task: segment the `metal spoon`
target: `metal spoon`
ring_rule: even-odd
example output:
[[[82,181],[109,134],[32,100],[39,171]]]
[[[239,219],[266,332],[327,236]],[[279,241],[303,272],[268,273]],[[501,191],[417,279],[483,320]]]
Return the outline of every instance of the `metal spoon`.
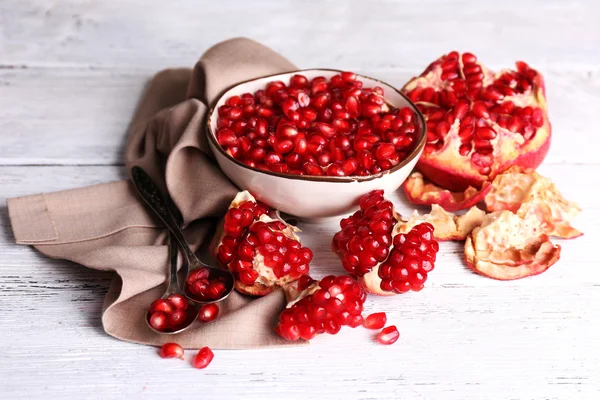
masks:
[[[225,290],[222,296],[216,299],[210,300],[200,300],[192,296],[186,288],[187,282],[184,285],[184,295],[190,300],[197,303],[204,304],[220,302],[229,296],[233,290],[235,281],[233,274],[230,271],[202,263],[196,256],[187,243],[183,234],[169,206],[169,202],[163,196],[159,188],[149,175],[140,166],[134,166],[131,171],[133,183],[141,197],[164,223],[179,243],[184,253],[188,260],[189,268],[189,272],[198,268],[205,268],[209,270],[209,279],[222,279],[225,286]]]
[[[161,298],[162,299],[166,299],[173,294],[185,295],[178,284],[177,270],[178,252],[178,248],[176,240],[172,234],[169,236],[169,252],[170,274],[168,288]],[[190,302],[186,311],[186,319],[184,323],[180,325],[180,328],[174,331],[161,331],[154,328],[150,323],[151,314],[148,310],[146,317],[146,323],[150,329],[157,333],[164,334],[174,334],[179,333],[189,328],[197,318],[200,311],[200,307],[197,303]]]

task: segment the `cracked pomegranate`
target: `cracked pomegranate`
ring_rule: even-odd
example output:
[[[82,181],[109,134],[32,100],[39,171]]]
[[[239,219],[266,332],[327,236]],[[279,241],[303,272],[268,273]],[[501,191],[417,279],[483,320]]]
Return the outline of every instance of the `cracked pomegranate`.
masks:
[[[279,322],[275,329],[278,334],[288,340],[296,340],[300,339],[309,340],[322,333],[337,334],[342,326],[357,327],[363,323],[362,311],[366,298],[366,294],[362,287],[355,280],[348,276],[340,276],[336,277],[331,275],[317,281],[305,276],[292,284],[285,287],[287,302],[287,308],[279,315]]]
[[[403,90],[423,113],[427,122],[427,144],[416,168],[429,180],[445,189],[461,192],[470,186],[479,190],[482,185],[513,165],[535,168],[542,162],[550,147],[551,127],[548,119],[543,76],[523,62],[516,62],[516,70],[503,70],[495,74],[479,62],[474,54],[453,51],[435,61],[418,77],[414,78],[405,85]],[[428,198],[427,203],[438,203],[448,210],[445,203]],[[468,208],[471,204],[462,206]]]
[[[231,97],[218,110],[218,129],[216,135],[218,143],[229,155],[251,167],[274,172],[299,175],[365,176],[388,170],[402,161],[415,147],[419,139],[416,124],[417,114],[408,107],[398,109],[386,104],[382,87],[364,88],[363,83],[354,73],[344,72],[328,80],[324,77],[316,77],[310,81],[303,75],[293,75],[288,85],[281,81],[274,81],[267,84],[264,90]]]
[[[166,299],[157,299],[151,304],[148,315],[148,321],[153,328],[159,331],[166,332],[170,332],[178,330],[185,322],[188,316],[187,312],[188,304],[188,300],[183,296],[179,294],[172,294]]]
[[[384,199],[382,190],[377,190],[360,197],[360,210],[340,222],[341,230],[333,236],[332,249],[340,258],[345,269],[359,280],[362,285],[371,293],[389,295],[411,291],[420,291],[423,287],[428,275],[433,269],[439,245],[434,238],[434,227],[426,222],[416,224],[407,234],[399,231],[404,226],[400,222],[400,217],[394,212],[393,203]]]
[[[289,283],[308,273],[313,254],[310,249],[302,247],[299,238],[296,234],[300,229],[286,223],[275,214],[275,218],[270,218],[268,207],[259,202],[248,192],[244,191],[239,193],[232,202],[226,214],[220,231],[215,237],[213,252],[218,261],[235,275],[236,279],[235,287],[240,292],[251,295],[265,295],[279,287]]]

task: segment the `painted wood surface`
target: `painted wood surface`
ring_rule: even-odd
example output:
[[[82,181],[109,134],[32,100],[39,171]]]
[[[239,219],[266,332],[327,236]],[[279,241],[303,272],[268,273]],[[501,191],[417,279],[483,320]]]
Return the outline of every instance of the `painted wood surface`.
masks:
[[[171,1],[9,0],[0,2],[0,399],[74,398],[271,399],[600,399],[600,344],[598,336],[600,309],[600,271],[596,247],[599,241],[600,205],[595,195],[600,184],[600,167],[595,147],[600,145],[595,122],[600,104],[600,6],[594,1],[331,1]],[[160,359],[153,348],[120,342],[105,335],[100,324],[101,305],[112,274],[91,271],[73,263],[47,259],[29,248],[15,245],[8,221],[5,198],[77,187],[123,178],[122,148],[129,119],[145,82],[161,67],[191,66],[202,52],[219,40],[242,35],[254,38],[281,52],[300,67],[321,66],[352,69],[399,86],[442,53],[455,49],[472,51],[493,68],[507,67],[522,58],[545,74],[554,133],[552,149],[540,172],[553,178],[562,192],[585,210],[575,225],[586,233],[581,239],[558,242],[564,247],[560,262],[540,276],[513,282],[498,282],[470,273],[461,261],[462,247],[460,243],[443,243],[437,268],[422,292],[386,299],[371,297],[366,311],[385,311],[401,332],[401,340],[389,348],[376,344],[366,329],[347,330],[334,337],[319,337],[307,348],[217,352],[214,362],[205,372],[192,369],[188,362]],[[301,223],[303,241],[315,251],[314,272],[318,276],[342,271],[329,246],[336,221],[315,224]],[[398,193],[392,200],[404,213],[413,210]]]

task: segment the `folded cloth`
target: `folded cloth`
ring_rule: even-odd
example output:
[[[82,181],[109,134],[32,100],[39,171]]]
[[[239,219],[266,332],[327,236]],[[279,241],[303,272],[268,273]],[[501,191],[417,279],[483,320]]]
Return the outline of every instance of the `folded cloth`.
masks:
[[[117,338],[133,342],[156,345],[174,341],[187,348],[207,346],[218,349],[240,349],[293,344],[280,338],[273,331],[279,311],[284,307],[284,295],[280,290],[257,300],[235,293],[220,304],[221,314],[216,321],[206,324],[199,322],[185,332],[172,336],[156,334],[146,326],[145,315],[151,302],[161,296],[165,289],[168,272],[167,234],[163,224],[145,207],[130,181],[124,180],[79,189],[8,199],[9,216],[17,243],[31,245],[48,257],[70,260],[90,268],[117,272],[105,300],[102,321],[105,332]],[[279,54],[251,40],[238,38],[220,43],[209,49],[200,59],[194,69],[168,69],[156,74],[145,91],[130,126],[125,154],[125,163],[128,170],[135,165],[142,166],[170,195],[183,216],[186,237],[194,249],[212,238],[208,237],[216,218],[223,216],[238,189],[225,177],[214,160],[205,137],[205,119],[208,110],[221,93],[239,82],[266,75],[298,69]]]

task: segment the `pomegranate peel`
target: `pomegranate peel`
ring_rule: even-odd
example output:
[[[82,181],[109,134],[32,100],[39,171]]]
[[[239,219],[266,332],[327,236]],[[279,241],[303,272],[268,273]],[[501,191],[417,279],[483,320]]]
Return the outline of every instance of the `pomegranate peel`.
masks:
[[[542,176],[535,171],[513,167],[504,173],[497,176],[493,181],[491,190],[485,197],[485,203],[488,211],[508,210],[524,218],[531,214],[537,217],[541,224],[543,230],[547,235],[566,239],[574,238],[584,234],[572,227],[570,223],[581,211],[580,207],[575,203],[565,199],[558,190],[555,184],[548,178]]]
[[[427,143],[416,167],[425,177],[441,187],[454,191],[461,192],[471,186],[478,189],[484,184],[513,165],[535,168],[542,162],[549,149],[551,137],[551,126],[548,119],[543,76],[523,62],[517,62],[515,71],[507,69],[494,73],[477,60],[474,54],[453,51],[431,63],[421,75],[410,80],[403,89],[424,115],[428,126]]]
[[[506,210],[488,214],[481,225],[473,230],[466,240],[464,252],[467,265],[470,269],[482,275],[499,280],[512,280],[539,274],[545,271],[559,259],[561,247],[550,242],[547,235],[543,233],[539,226],[539,222],[535,217],[522,218],[518,215]]]
[[[450,240],[461,241],[466,239],[473,229],[481,224],[486,214],[484,211],[476,207],[471,207],[464,215],[457,215],[447,212],[439,205],[433,204],[430,214],[419,215],[416,209],[409,218],[400,217],[400,221],[395,228],[395,233],[407,233],[415,226],[423,222],[430,223],[434,228],[434,236],[437,241],[446,241]]]
[[[454,192],[436,185],[428,180],[420,172],[413,172],[402,185],[403,190],[409,201],[415,204],[421,204],[430,205],[437,204],[449,211],[454,211],[468,208],[474,206],[483,200],[491,188],[490,182],[483,182],[481,189],[477,189],[471,186],[461,192]]]

